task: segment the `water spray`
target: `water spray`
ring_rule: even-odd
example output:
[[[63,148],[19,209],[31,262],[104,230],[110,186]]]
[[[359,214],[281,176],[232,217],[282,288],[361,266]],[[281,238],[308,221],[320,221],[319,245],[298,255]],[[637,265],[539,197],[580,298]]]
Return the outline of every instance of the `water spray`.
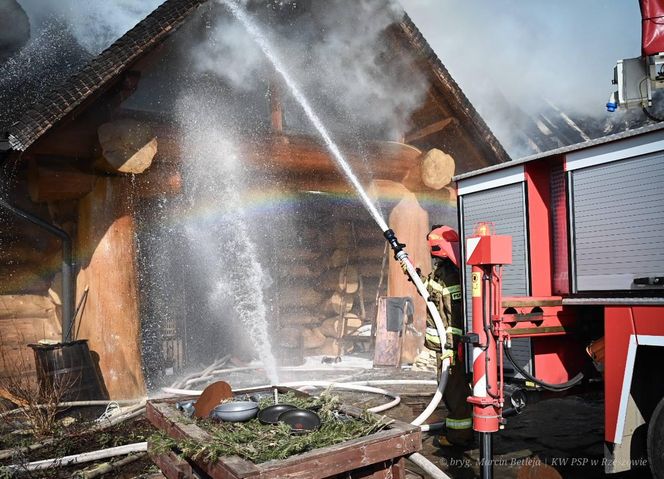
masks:
[[[404,249],[406,245],[399,242],[393,230],[391,230],[355,175],[336,144],[295,80],[291,76],[283,63],[273,50],[264,34],[258,26],[247,14],[237,0],[229,0],[222,2],[245,28],[281,77],[293,96],[324,141],[338,167],[354,188],[369,213],[378,225],[394,252],[395,259],[400,262],[402,268],[416,287],[419,294],[423,298],[432,317],[440,338],[445,336],[445,328],[438,310],[435,304],[429,300],[429,294],[419,275]],[[421,425],[431,414],[440,403],[447,380],[448,369],[450,365],[450,358],[444,358],[442,366],[438,387],[431,402],[420,416],[411,423]],[[444,344],[441,344],[443,358],[445,353]]]
[[[439,332],[443,335],[445,330],[442,320],[435,304],[428,300],[429,295],[420,277],[404,249],[406,245],[399,242],[393,230],[391,230],[359,181],[319,117],[315,112],[297,83],[291,76],[283,63],[270,46],[266,37],[255,23],[236,0],[227,0],[224,4],[230,9],[232,13],[245,28],[255,41],[284,81],[293,96],[303,109],[305,114],[322,137],[328,149],[331,153],[337,165],[357,192],[365,207],[380,228],[394,252],[396,259],[415,285],[419,293],[425,301]]]

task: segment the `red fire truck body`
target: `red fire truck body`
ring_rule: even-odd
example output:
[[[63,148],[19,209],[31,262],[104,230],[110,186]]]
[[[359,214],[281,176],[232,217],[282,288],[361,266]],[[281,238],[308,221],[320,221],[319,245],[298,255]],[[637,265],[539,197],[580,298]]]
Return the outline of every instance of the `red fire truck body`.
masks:
[[[501,164],[456,177],[463,264],[469,259],[466,242],[479,222],[491,222],[496,234],[512,237],[512,263],[503,267],[501,315],[510,332],[513,359],[525,372],[547,383],[566,383],[588,364],[588,347],[597,354],[595,358],[604,368],[606,472],[618,472],[629,469],[637,458],[647,456],[656,478],[664,477],[664,124],[659,124]],[[468,332],[472,330],[471,269],[467,265],[462,274],[465,287],[465,305]],[[526,379],[506,362],[505,374],[517,380]]]

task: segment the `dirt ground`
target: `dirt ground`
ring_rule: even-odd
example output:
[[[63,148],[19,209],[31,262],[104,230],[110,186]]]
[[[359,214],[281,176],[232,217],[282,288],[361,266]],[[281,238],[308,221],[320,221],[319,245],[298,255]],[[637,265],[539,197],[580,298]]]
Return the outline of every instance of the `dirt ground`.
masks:
[[[608,477],[615,479],[649,479],[651,476],[647,467],[621,474],[608,476],[604,473],[603,427],[604,415],[602,385],[598,384],[593,387],[582,391],[573,391],[564,395],[534,396],[522,414],[509,419],[505,429],[494,435],[494,478],[499,479],[519,479],[531,477],[542,477],[542,473],[530,471],[531,475],[523,475],[530,470],[552,469],[559,474],[550,476],[574,479],[592,479]],[[475,449],[463,450],[439,447],[435,438],[436,433],[423,435],[423,454],[454,479],[469,479],[479,477],[479,451]],[[434,379],[434,373],[387,369],[356,370],[348,375],[316,372],[309,379],[293,371],[293,376],[283,378],[287,381],[312,379],[323,380],[369,381],[403,379]],[[377,386],[399,394],[402,399],[400,405],[384,413],[389,416],[408,422],[414,419],[429,402],[434,390],[434,386]],[[362,407],[370,407],[386,402],[386,397],[341,391],[337,391],[346,402]],[[447,412],[442,403],[428,422],[444,420]],[[410,478],[425,477],[417,472],[416,466],[408,463]]]
[[[499,479],[516,479],[542,477],[544,473],[531,472],[532,476],[525,473],[530,470],[554,469],[559,475],[550,476],[574,479],[591,479],[609,477],[613,479],[650,479],[651,475],[647,467],[621,474],[608,476],[604,472],[604,425],[603,393],[600,385],[590,390],[570,393],[564,396],[556,395],[541,397],[535,396],[521,415],[509,418],[505,429],[494,435],[494,478]],[[423,454],[454,479],[471,479],[479,477],[479,449],[460,450],[456,448],[439,447],[434,433],[423,435]],[[427,405],[431,396],[420,392],[411,395],[405,390],[402,394],[402,405],[385,413],[400,420],[410,421]],[[443,420],[447,413],[442,403],[428,422]],[[427,373],[401,373],[388,376],[427,376]],[[417,473],[417,468],[410,464],[411,478],[424,477]],[[384,371],[372,374],[373,377],[389,374]]]
[[[526,479],[543,477],[581,479],[593,479],[605,477],[603,465],[603,397],[601,384],[591,389],[532,401],[521,415],[509,419],[505,429],[494,435],[494,478],[499,479]],[[401,380],[434,380],[434,373],[404,369],[369,369],[370,362],[345,358],[340,364],[324,364],[314,359],[304,366],[283,372],[279,383],[323,381],[335,382]],[[31,456],[30,461],[78,451],[78,446],[85,445],[87,450],[143,440],[150,435],[150,427],[145,420],[137,420],[93,437],[78,436],[71,444],[60,441],[55,445]],[[438,446],[435,433],[423,433],[423,454],[453,479],[469,479],[479,477],[479,450],[472,448],[465,450]],[[401,397],[399,405],[385,412],[387,416],[407,422],[412,421],[428,404],[435,389],[435,385],[388,385],[374,384]],[[153,478],[162,477],[146,457],[121,471],[102,476],[109,478]],[[382,404],[390,400],[387,396],[335,389],[344,403],[366,408]],[[255,371],[243,371],[220,378],[230,383],[234,389],[266,385],[265,377]],[[610,476],[614,479],[651,478],[649,471],[645,468],[630,473]],[[444,421],[447,412],[442,403],[428,422]],[[407,463],[409,479],[425,477],[413,464]],[[65,475],[33,474],[30,477],[69,477],[66,471],[60,471]],[[544,476],[541,471],[544,466],[552,475]],[[205,383],[191,385],[195,389],[204,387]],[[159,390],[154,395],[167,395]]]

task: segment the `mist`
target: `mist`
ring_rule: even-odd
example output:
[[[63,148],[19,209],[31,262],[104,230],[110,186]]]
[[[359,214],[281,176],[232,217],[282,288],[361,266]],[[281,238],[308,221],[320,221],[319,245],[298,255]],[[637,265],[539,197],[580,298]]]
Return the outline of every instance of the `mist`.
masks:
[[[532,117],[554,106],[570,115],[606,120],[620,117],[620,112],[612,116],[606,112],[605,105],[614,87],[611,83],[615,63],[619,59],[639,56],[641,20],[638,1],[623,2],[602,0],[561,0],[556,2],[504,0],[489,2],[460,2],[452,0],[407,0],[402,3],[406,10],[480,114],[504,144],[509,144],[514,134],[509,121],[517,109]]]
[[[311,2],[303,13],[299,11],[298,2],[281,2],[281,9],[290,10],[287,20],[282,19],[266,4],[259,2],[249,2],[248,8],[270,43],[310,100],[321,111],[324,122],[332,129],[349,130],[349,124],[391,138],[397,138],[410,128],[408,119],[413,110],[420,106],[428,86],[425,78],[410,65],[415,61],[407,56],[394,57],[392,46],[386,41],[385,30],[402,18],[404,12],[397,2],[383,0],[360,0],[352,2]],[[192,50],[198,68],[203,72],[216,74],[237,89],[253,89],[271,68],[253,39],[238,22],[228,15],[219,15],[212,25],[208,38]],[[287,109],[285,121],[290,129],[310,129],[309,121],[303,117],[300,107],[286,97]]]
[[[28,15],[32,28],[37,30],[45,28],[54,21],[63,23],[80,44],[89,54],[98,54],[130,29],[161,4],[164,0],[58,0],[54,1],[38,0],[18,0],[20,4]]]

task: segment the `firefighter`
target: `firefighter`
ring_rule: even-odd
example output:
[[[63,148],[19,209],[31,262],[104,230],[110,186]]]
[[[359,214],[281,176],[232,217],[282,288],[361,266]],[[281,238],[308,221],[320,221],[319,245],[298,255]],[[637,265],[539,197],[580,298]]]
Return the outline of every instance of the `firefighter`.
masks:
[[[459,237],[455,230],[447,226],[435,225],[427,237],[433,262],[433,270],[428,277],[422,278],[430,296],[430,300],[437,305],[445,328],[445,355],[441,354],[441,341],[433,319],[428,313],[425,340],[426,347],[437,352],[437,366],[439,377],[444,357],[450,357],[451,363],[448,372],[447,384],[444,391],[443,400],[448,410],[446,421],[446,431],[437,437],[441,446],[454,446],[467,447],[473,443],[474,434],[472,428],[472,408],[466,398],[472,395],[468,380],[464,360],[460,356],[463,350],[460,346],[463,333],[462,298],[459,270]]]

